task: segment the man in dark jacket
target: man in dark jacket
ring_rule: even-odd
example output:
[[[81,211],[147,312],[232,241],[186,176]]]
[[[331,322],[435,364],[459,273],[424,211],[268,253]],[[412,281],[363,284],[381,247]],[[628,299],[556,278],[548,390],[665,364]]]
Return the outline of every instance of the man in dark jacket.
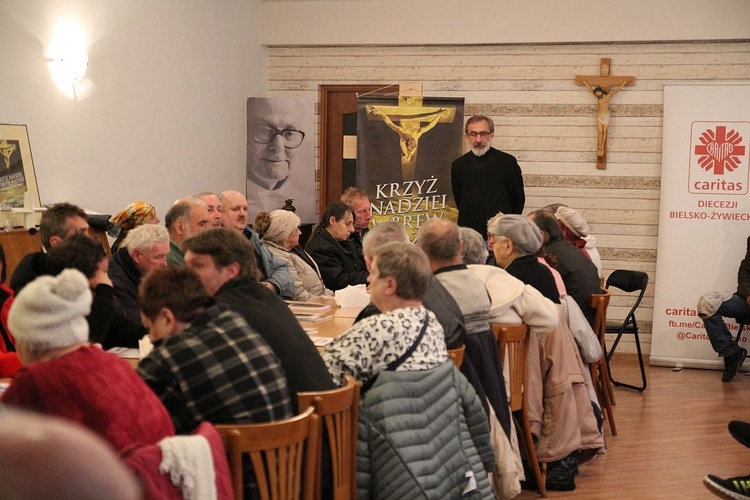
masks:
[[[86,214],[80,207],[67,203],[57,203],[46,210],[42,215],[40,223],[40,235],[43,249],[41,251],[28,254],[20,261],[11,278],[10,285],[16,295],[27,284],[39,276],[50,274],[47,261],[47,252],[65,239],[75,234],[86,234],[89,227]]]
[[[258,271],[254,251],[249,241],[238,232],[225,228],[212,228],[184,242],[186,266],[197,274],[209,295],[213,296],[218,303],[226,305],[242,315],[250,326],[262,336],[280,360],[294,400],[297,392],[329,390],[336,387],[321,357],[309,336],[304,331],[296,318],[284,301],[257,281]]]
[[[138,288],[142,278],[153,269],[167,266],[166,256],[170,249],[169,234],[165,227],[154,224],[145,224],[131,230],[113,255],[109,263],[108,273],[113,285],[115,298],[119,301],[126,316],[130,319],[137,322],[141,321],[137,302]]]
[[[717,293],[710,293],[702,296],[698,304],[698,314],[703,320],[705,328],[713,349],[717,352],[719,356],[724,358],[725,370],[722,377],[722,381],[727,382],[732,380],[738,374],[747,355],[747,350],[739,346],[733,339],[723,318],[727,317],[737,319],[750,319],[750,237],[748,237],[746,255],[740,264],[738,272],[738,284],[737,291],[728,298]]]
[[[514,156],[491,147],[494,131],[494,123],[488,116],[476,115],[468,119],[465,127],[466,137],[471,146],[471,150],[453,162],[451,169],[451,178],[453,195],[459,213],[457,222],[459,226],[472,228],[481,234],[486,235],[486,222],[499,212],[521,214],[525,203],[525,193],[521,170]]]

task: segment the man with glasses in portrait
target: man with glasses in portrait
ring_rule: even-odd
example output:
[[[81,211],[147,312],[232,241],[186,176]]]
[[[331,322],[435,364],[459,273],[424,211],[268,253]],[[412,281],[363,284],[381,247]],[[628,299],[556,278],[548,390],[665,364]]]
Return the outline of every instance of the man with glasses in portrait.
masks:
[[[271,211],[284,207],[286,199],[292,199],[298,215],[305,222],[314,222],[316,218],[314,207],[314,190],[310,190],[310,186],[314,185],[314,171],[311,152],[311,137],[306,138],[306,122],[305,103],[299,99],[275,98],[249,98],[247,105],[248,134],[247,147],[247,194],[250,204],[250,213],[253,215],[261,211]]]
[[[487,221],[499,212],[507,214],[522,214],[525,202],[525,195],[522,173],[515,157],[491,146],[494,135],[494,124],[491,118],[481,115],[475,115],[468,119],[465,128],[466,138],[472,149],[453,162],[451,169],[451,180],[454,199],[459,212],[457,225],[474,229],[481,234],[486,234]]]

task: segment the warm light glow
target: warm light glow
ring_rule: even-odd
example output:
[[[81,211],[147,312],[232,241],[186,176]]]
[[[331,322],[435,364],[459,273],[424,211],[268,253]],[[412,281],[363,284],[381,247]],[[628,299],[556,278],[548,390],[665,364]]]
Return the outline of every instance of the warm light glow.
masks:
[[[93,92],[94,85],[88,78],[84,78],[88,67],[87,43],[85,35],[80,25],[73,20],[67,19],[58,23],[55,29],[47,50],[48,64],[54,83],[63,94],[70,99],[79,100],[85,98]]]

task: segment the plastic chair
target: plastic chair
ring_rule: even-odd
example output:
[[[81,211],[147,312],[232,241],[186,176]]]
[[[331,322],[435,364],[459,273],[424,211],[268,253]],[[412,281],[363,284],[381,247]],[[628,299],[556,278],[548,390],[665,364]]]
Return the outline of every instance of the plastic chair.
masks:
[[[546,486],[546,464],[540,464],[537,457],[528,415],[527,396],[525,384],[526,378],[526,362],[528,354],[528,326],[524,324],[516,325],[510,325],[492,324],[492,329],[498,344],[498,348],[500,356],[500,366],[503,367],[507,351],[510,390],[509,397],[509,404],[512,412],[521,411],[523,436],[528,459],[534,473],[539,492],[542,497],[547,497]]]
[[[243,499],[243,455],[249,455],[262,500],[313,500],[316,486],[316,473],[318,469],[320,434],[320,421],[312,406],[297,416],[282,420],[260,424],[216,425],[216,429],[221,437],[228,454],[235,498],[239,500]]]
[[[356,498],[356,481],[355,470],[359,409],[360,385],[353,377],[346,375],[347,383],[343,387],[327,391],[309,392],[301,392],[297,394],[298,408],[313,406],[317,415],[321,418],[326,431],[331,458],[333,474],[333,500],[352,500]],[[322,499],[321,484],[321,470],[316,471],[316,489],[315,498]]]
[[[649,281],[648,275],[644,272],[631,270],[614,270],[607,280],[606,285],[607,289],[614,287],[628,293],[639,291],[637,299],[622,322],[607,321],[606,326],[606,333],[613,333],[617,335],[606,358],[610,379],[615,386],[627,388],[642,392],[647,388],[647,380],[635,312],[641,303]],[[616,381],[611,375],[610,361],[618,345],[623,334],[633,334],[639,360],[642,383],[641,387]]]
[[[609,375],[605,343],[606,318],[607,310],[610,300],[610,295],[606,290],[602,290],[602,294],[591,294],[591,306],[596,309],[596,315],[593,329],[599,339],[604,354],[600,360],[589,364],[592,382],[600,402],[602,411],[609,424],[612,435],[617,436],[616,424],[615,424],[613,408],[614,402],[614,394]]]
[[[466,346],[464,345],[453,349],[448,349],[448,354],[454,363],[456,368],[460,368],[462,364],[464,356]]]

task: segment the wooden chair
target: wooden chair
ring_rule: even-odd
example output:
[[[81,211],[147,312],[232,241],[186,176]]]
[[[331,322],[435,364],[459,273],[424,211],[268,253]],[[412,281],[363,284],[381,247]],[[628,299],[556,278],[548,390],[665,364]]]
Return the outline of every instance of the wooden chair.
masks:
[[[528,416],[527,394],[525,386],[528,351],[528,338],[529,330],[526,324],[510,325],[492,324],[493,332],[498,343],[498,348],[500,356],[500,364],[503,368],[507,352],[509,375],[509,384],[510,388],[509,401],[511,412],[521,411],[521,419],[524,442],[529,462],[533,469],[539,492],[542,497],[547,497],[546,486],[546,464],[540,464],[537,457]]]
[[[298,408],[313,406],[317,415],[321,418],[327,432],[333,472],[333,500],[354,500],[356,496],[356,481],[355,470],[359,409],[359,401],[360,385],[352,376],[346,376],[347,382],[345,386],[330,391],[308,392],[301,392],[297,394]],[[321,484],[321,471],[319,467],[316,476],[316,486],[315,499],[322,499]]]
[[[601,359],[595,362],[589,364],[592,382],[600,402],[602,411],[605,417],[608,422],[613,436],[617,435],[616,426],[613,413],[614,397],[614,393],[609,374],[607,363],[607,355],[605,343],[606,323],[607,310],[610,299],[610,293],[604,288],[601,294],[591,294],[591,304],[596,310],[596,315],[593,329],[599,340],[602,348],[603,355]]]
[[[228,454],[235,498],[239,500],[243,499],[243,455],[249,455],[262,500],[313,500],[315,491],[317,464],[319,456],[320,430],[320,421],[312,406],[299,415],[283,420],[260,424],[217,425],[216,429],[219,433]]]
[[[460,368],[462,364],[464,356],[465,350],[465,345],[460,346],[460,347],[452,349],[448,349],[448,356],[452,359],[454,363],[456,368]]]

